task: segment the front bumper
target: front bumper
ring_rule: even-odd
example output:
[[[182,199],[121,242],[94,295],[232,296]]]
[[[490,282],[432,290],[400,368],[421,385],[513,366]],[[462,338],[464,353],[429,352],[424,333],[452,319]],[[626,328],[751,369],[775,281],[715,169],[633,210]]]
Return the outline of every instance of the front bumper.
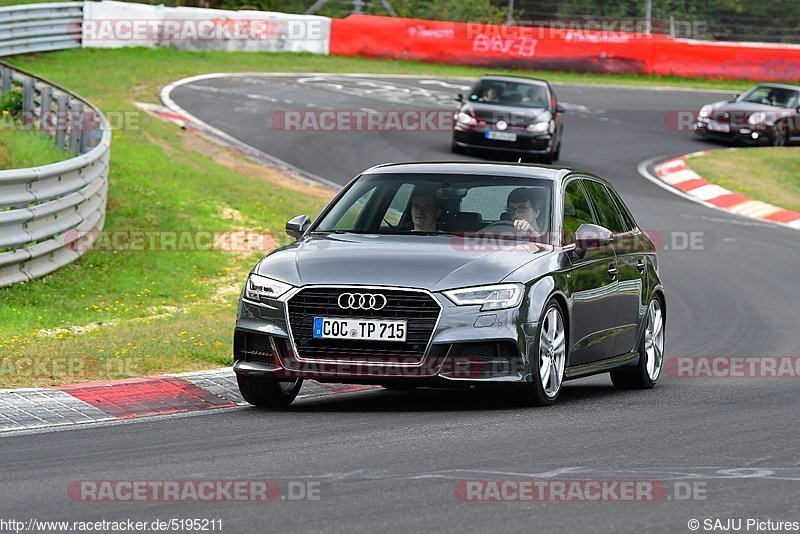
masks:
[[[733,144],[760,145],[768,144],[770,140],[771,129],[767,128],[747,126],[737,127],[733,125],[729,125],[730,131],[719,131],[710,128],[709,121],[697,120],[693,127],[695,134],[705,138],[709,138],[731,143]]]
[[[234,339],[234,371],[238,374],[286,379],[300,378],[328,382],[375,384],[391,382],[411,382],[433,386],[475,382],[525,382],[531,380],[531,367],[527,354],[535,354],[537,323],[519,322],[519,309],[480,312],[480,306],[456,306],[441,294],[430,294],[441,306],[440,315],[429,341],[421,355],[404,357],[365,356],[363,350],[357,357],[339,353],[334,356],[300,356],[292,332],[304,328],[312,329],[312,324],[301,325],[289,322],[288,301],[293,297],[291,293],[286,299],[259,303],[240,299]],[[370,341],[363,341],[364,347],[369,348]]]
[[[511,132],[516,134],[516,141],[509,141],[491,140],[486,137],[486,132],[494,130],[483,128],[476,128],[469,130],[454,130],[452,144],[458,147],[503,152],[522,153],[534,155],[548,155],[552,150],[553,135],[548,133],[542,134],[536,134],[521,130],[515,130]]]

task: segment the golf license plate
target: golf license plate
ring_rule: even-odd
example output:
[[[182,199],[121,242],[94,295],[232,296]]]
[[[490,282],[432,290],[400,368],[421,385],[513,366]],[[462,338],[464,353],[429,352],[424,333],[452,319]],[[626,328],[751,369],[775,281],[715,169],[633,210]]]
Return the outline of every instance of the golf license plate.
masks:
[[[485,135],[487,139],[494,140],[511,142],[515,142],[517,139],[517,134],[512,132],[487,131]]]
[[[313,327],[313,337],[317,339],[332,339],[365,340],[385,341],[406,342],[407,320],[387,320],[319,317],[315,317]]]
[[[712,131],[723,132],[730,132],[730,124],[726,123],[722,123],[715,121],[710,121],[708,125],[708,129]]]

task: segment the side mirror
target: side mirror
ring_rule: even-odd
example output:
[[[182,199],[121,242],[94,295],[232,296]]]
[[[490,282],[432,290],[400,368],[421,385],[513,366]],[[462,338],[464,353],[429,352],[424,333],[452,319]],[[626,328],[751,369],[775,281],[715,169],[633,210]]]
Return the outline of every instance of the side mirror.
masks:
[[[465,102],[464,101],[464,97],[463,94],[459,93],[455,98],[455,100],[461,103]]]
[[[311,223],[309,216],[304,214],[294,217],[287,222],[285,228],[286,234],[296,239],[300,239],[307,229],[310,227]]]
[[[613,240],[613,233],[607,228],[597,225],[584,223],[577,229],[575,243],[576,247],[576,251],[581,258],[589,249],[601,248],[612,244]]]
[[[562,104],[556,104],[556,108],[555,109],[557,113],[563,113],[567,110],[566,109]]]
[[[733,97],[733,101],[737,100],[739,98],[740,94],[735,94]]]

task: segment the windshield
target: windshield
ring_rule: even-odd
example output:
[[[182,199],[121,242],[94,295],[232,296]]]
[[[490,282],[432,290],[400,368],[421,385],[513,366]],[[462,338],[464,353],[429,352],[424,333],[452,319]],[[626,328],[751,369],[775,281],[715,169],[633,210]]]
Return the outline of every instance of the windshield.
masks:
[[[790,89],[777,87],[765,86],[757,86],[742,95],[739,99],[740,102],[744,102],[755,103],[785,108],[794,108],[798,106],[798,92]]]
[[[548,92],[545,85],[519,82],[488,80],[481,80],[474,88],[469,97],[469,101],[476,102],[534,108],[547,108],[549,100]]]
[[[544,179],[475,175],[425,174],[371,174],[360,177],[322,218],[315,227],[314,232],[339,232],[379,234],[399,234],[423,236],[485,232],[512,234],[516,237],[544,242],[549,234],[552,199],[552,181]]]

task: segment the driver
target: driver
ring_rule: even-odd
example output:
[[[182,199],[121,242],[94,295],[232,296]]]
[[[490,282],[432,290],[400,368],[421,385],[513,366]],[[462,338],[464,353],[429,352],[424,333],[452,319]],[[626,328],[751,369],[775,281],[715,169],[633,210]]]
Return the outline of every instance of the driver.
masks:
[[[412,221],[414,226],[413,231],[418,232],[438,232],[436,221],[441,214],[441,210],[438,205],[436,200],[435,195],[432,191],[415,189],[411,197],[411,209]]]
[[[538,88],[532,88],[527,91],[526,97],[524,97],[523,101],[537,107],[546,107],[546,99],[544,93]]]
[[[507,212],[513,221],[514,226],[517,231],[529,233],[536,237],[540,237],[544,232],[539,228],[537,220],[541,211],[541,201],[536,190],[532,188],[521,187],[511,191],[507,199]]]
[[[496,102],[499,97],[499,93],[496,87],[490,86],[484,90],[483,97],[484,102]]]

